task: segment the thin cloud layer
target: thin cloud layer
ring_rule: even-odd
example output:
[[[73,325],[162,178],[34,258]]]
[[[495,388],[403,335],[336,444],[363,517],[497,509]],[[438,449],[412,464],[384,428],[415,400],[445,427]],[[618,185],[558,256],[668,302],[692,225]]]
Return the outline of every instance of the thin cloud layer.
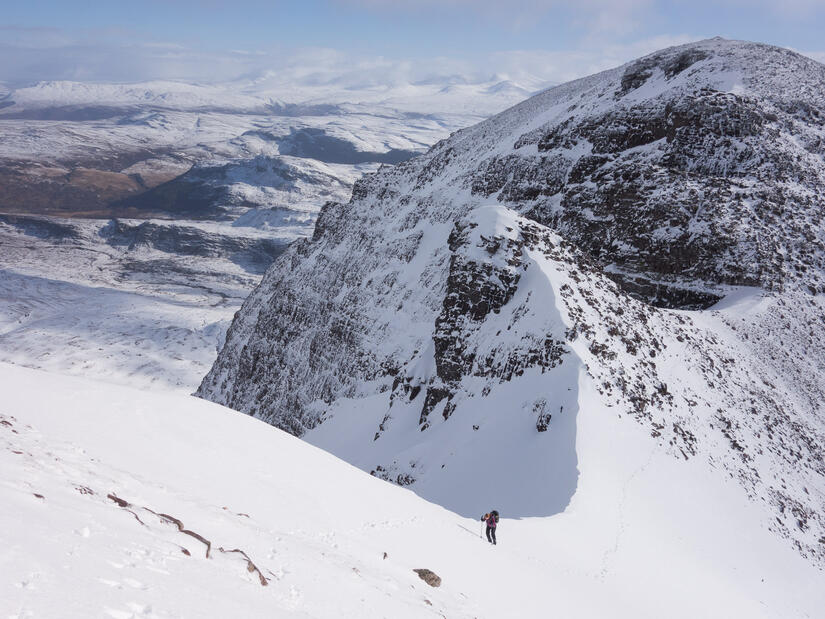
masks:
[[[252,50],[203,51],[172,43],[144,42],[131,41],[118,45],[106,40],[81,43],[61,38],[60,33],[50,32],[43,46],[0,44],[0,81],[13,86],[29,85],[40,81],[57,80],[119,82],[135,82],[155,80],[173,80],[213,83],[241,80],[287,84],[291,82],[303,85],[336,85],[341,88],[361,89],[387,87],[431,81],[450,83],[474,83],[509,79],[527,88],[549,83],[560,83],[610,68],[665,47],[706,38],[700,35],[657,36],[625,44],[607,44],[594,48],[555,51],[519,50],[493,52],[468,59],[445,56],[422,57],[400,60],[323,48]],[[818,51],[803,53],[825,63],[825,52]]]
[[[359,89],[433,80],[459,83],[488,81],[497,77],[529,85],[540,82],[558,83],[612,67],[660,48],[696,40],[703,37],[686,35],[656,37],[625,45],[610,45],[588,50],[548,51],[515,50],[489,53],[469,59],[445,56],[424,57],[400,60],[322,48],[258,50],[228,50],[224,52],[208,52],[170,43],[131,41],[118,45],[106,40],[82,43],[74,41],[55,32],[50,32],[44,46],[0,44],[0,81],[17,85],[53,80],[135,82],[151,80],[179,80],[201,82],[224,82],[238,79],[292,81],[307,85],[336,84]]]
[[[154,37],[139,29],[159,18],[150,11],[164,3],[150,1],[143,24],[88,28],[82,15],[77,24],[63,28],[38,26],[0,26],[0,81],[15,86],[50,80],[134,82],[152,80],[177,80],[201,82],[224,82],[238,80],[293,80],[306,84],[340,83],[343,87],[364,88],[434,80],[452,83],[489,81],[494,75],[521,83],[527,88],[539,83],[558,83],[609,68],[658,49],[719,34],[765,41],[761,28],[793,22],[816,25],[825,12],[825,0],[789,0],[781,4],[766,0],[665,1],[659,0],[512,0],[506,4],[498,0],[305,0],[304,18],[309,18],[313,30],[345,32],[353,41],[315,37],[323,46],[300,47],[288,41],[275,45],[248,37],[243,29],[224,40],[193,37],[209,19],[210,12],[231,11],[248,23],[264,9],[254,0],[210,0],[205,6],[194,0],[172,0],[167,6],[188,9],[182,13],[198,17],[170,24],[174,36]],[[299,6],[287,1],[266,3],[286,26],[300,21]],[[732,11],[738,25],[750,20],[753,36],[730,35],[716,16]],[[380,30],[383,23],[406,28],[404,35],[412,35],[413,47],[405,47]],[[799,36],[769,42],[811,48]],[[700,24],[681,24],[678,15],[692,15]],[[353,19],[339,26],[334,9]],[[809,51],[811,57],[825,61],[825,51]],[[439,32],[428,39],[426,34],[437,26]],[[513,30],[525,29],[525,36],[513,35]]]

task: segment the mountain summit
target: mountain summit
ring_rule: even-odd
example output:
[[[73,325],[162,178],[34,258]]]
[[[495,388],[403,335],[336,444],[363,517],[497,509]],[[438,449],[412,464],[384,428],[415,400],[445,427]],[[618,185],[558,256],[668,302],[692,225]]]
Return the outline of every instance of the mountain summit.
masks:
[[[589,474],[579,458],[593,419],[620,419],[625,432],[640,432],[683,463],[732,480],[763,523],[816,564],[825,558],[825,357],[825,204],[825,66],[787,50],[759,44],[714,39],[658,52],[613,70],[555,87],[433,146],[427,153],[359,180],[349,203],[328,203],[321,212],[312,238],[296,242],[277,260],[235,318],[224,347],[197,394],[265,420],[329,450],[360,467],[462,513],[471,513],[477,496],[492,496],[514,516],[552,515],[566,509]]]

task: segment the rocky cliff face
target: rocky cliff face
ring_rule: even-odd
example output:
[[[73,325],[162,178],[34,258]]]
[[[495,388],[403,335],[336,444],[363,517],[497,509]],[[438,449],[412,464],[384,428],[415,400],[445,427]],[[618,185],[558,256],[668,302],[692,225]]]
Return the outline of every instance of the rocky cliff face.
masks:
[[[280,257],[237,315],[218,360],[201,385],[199,395],[250,413],[318,444],[373,472],[460,511],[469,509],[450,498],[457,484],[502,496],[516,515],[548,514],[563,510],[576,488],[575,419],[581,407],[596,407],[632,419],[677,458],[699,458],[733,477],[765,510],[765,522],[817,562],[825,549],[825,411],[825,363],[820,352],[825,342],[825,234],[822,197],[825,193],[825,67],[789,51],[756,44],[712,40],[663,51],[617,69],[554,88],[436,145],[426,154],[357,182],[351,202],[325,205],[311,240],[299,241]],[[502,475],[478,483],[474,475],[491,453],[507,453]]]

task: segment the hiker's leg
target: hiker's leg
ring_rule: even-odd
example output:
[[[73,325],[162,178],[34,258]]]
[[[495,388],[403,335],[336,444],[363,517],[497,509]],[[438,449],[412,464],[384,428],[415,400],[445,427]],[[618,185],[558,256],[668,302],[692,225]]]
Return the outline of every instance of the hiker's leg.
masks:
[[[496,528],[494,527],[490,529],[492,537],[492,543],[494,544],[498,543],[496,541]]]
[[[492,543],[491,534],[491,527],[488,525],[486,528],[486,534],[488,542]]]

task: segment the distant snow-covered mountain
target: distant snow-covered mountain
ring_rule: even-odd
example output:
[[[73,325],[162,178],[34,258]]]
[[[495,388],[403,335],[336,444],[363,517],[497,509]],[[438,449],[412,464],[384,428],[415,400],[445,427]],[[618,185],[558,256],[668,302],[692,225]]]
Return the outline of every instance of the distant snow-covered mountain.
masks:
[[[257,78],[210,84],[173,81],[156,81],[133,83],[98,83],[63,81],[46,81],[4,93],[14,102],[14,109],[6,112],[13,114],[29,110],[81,106],[140,107],[151,106],[182,111],[213,110],[219,109],[253,113],[270,110],[273,103],[297,105],[326,104],[356,106],[363,105],[423,113],[430,111],[445,114],[471,112],[479,116],[488,115],[511,103],[513,94],[522,98],[548,86],[546,82],[531,78],[517,82],[498,74],[484,80],[445,76],[415,82],[372,80],[362,72],[358,76],[334,75],[323,77],[297,75],[293,72],[266,72]]]
[[[474,511],[463,492],[493,495],[518,516],[551,515],[567,509],[585,479],[575,460],[587,411],[598,407],[605,422],[644,428],[650,443],[690,468],[709,466],[721,477],[732,477],[760,512],[761,523],[819,567],[825,559],[825,320],[825,129],[825,66],[783,48],[715,39],[661,51],[618,68],[551,89],[435,145],[427,153],[356,182],[351,202],[325,204],[311,239],[297,242],[275,262],[234,320],[225,345],[198,393],[203,397],[254,415],[461,513]]]

